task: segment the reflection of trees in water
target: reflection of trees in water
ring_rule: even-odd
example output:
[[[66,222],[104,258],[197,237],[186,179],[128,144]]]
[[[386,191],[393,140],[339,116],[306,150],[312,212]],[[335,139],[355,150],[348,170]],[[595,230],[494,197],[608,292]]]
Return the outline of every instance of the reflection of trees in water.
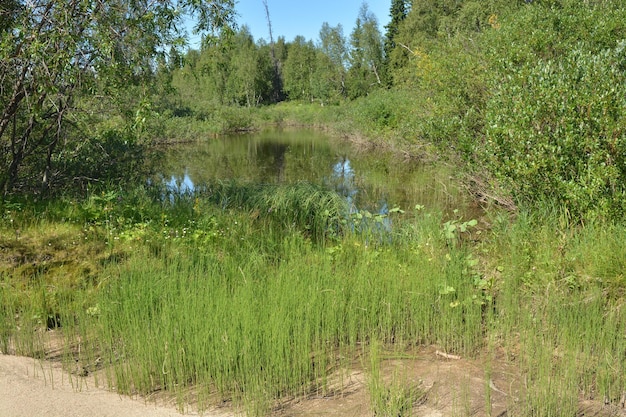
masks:
[[[347,200],[350,214],[355,213],[363,209],[368,210],[374,213],[385,215],[389,213],[389,208],[386,200],[383,196],[375,207],[358,207],[359,203],[357,199],[359,192],[363,193],[367,192],[357,184],[356,178],[356,174],[349,160],[346,156],[342,156],[340,160],[333,166],[330,182],[332,187]],[[391,220],[386,216],[378,226],[382,226],[383,229],[390,230],[391,226]]]
[[[166,181],[164,180],[168,189],[169,190],[180,194],[189,193],[193,193],[195,186],[193,182],[187,172],[182,175],[172,175],[170,179]]]
[[[156,174],[153,179],[167,184],[173,176],[179,179],[184,184],[184,174],[188,175],[192,183],[197,186],[219,180],[233,180],[249,182],[282,183],[296,181],[307,181],[316,182],[327,173],[329,163],[332,159],[333,151],[327,141],[305,134],[294,139],[288,136],[284,141],[284,135],[279,132],[260,136],[237,136],[169,148],[157,162]]]
[[[388,214],[388,205],[385,197],[382,195],[377,203],[368,200],[367,196],[368,192],[363,186],[358,183],[358,178],[350,160],[346,156],[342,156],[338,162],[333,165],[330,181],[330,185],[341,195],[346,198],[349,204],[351,212],[357,211],[359,209],[365,209],[380,214]],[[364,207],[356,207],[361,205],[367,205]]]
[[[367,210],[373,214],[383,214],[397,205],[405,209],[418,204],[436,208],[448,212],[466,205],[460,197],[447,168],[417,164],[399,164],[385,155],[377,153],[354,153],[350,147],[341,147],[325,138],[306,132],[289,133],[272,131],[263,134],[243,135],[208,140],[186,145],[179,145],[160,149],[154,160],[153,174],[149,182],[185,192],[215,181],[263,182],[268,183],[305,181],[324,184],[344,197],[350,205],[352,210]]]
[[[342,156],[340,161],[333,166],[333,171],[331,175],[331,184],[339,194],[346,198],[351,212],[355,211],[355,204],[354,199],[358,191],[355,182],[355,174],[353,169],[351,166],[350,161],[346,156]]]
[[[286,164],[285,155],[289,147],[287,144],[275,142],[265,142],[261,143],[257,143],[255,147],[257,163],[260,169],[260,179],[267,182],[275,178],[276,181],[280,183],[284,182],[285,178],[285,170]]]

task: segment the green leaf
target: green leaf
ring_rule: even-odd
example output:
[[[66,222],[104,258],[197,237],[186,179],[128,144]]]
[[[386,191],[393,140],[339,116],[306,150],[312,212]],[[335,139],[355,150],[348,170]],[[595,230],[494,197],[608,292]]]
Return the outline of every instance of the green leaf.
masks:
[[[451,294],[456,292],[455,288],[450,286],[444,286],[439,292],[440,295],[446,295]]]

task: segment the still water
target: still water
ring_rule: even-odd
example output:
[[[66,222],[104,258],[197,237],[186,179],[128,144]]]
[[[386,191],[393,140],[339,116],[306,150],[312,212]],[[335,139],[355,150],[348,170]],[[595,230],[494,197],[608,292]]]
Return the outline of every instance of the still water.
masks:
[[[235,180],[239,182],[266,183],[292,183],[302,181],[323,185],[338,192],[346,198],[352,209],[367,210],[373,213],[384,213],[395,207],[412,212],[416,205],[449,213],[456,209],[463,210],[467,203],[447,167],[402,160],[399,156],[380,152],[360,151],[345,141],[338,140],[316,131],[300,130],[270,130],[257,133],[233,135],[173,146],[166,149],[160,171],[155,179],[166,183],[173,192],[192,192],[196,187],[218,181]]]

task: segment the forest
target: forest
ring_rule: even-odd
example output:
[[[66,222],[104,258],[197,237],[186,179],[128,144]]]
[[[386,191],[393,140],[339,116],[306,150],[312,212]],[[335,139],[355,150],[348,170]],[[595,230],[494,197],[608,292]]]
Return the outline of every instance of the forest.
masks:
[[[487,195],[505,193],[516,203],[554,202],[576,218],[592,217],[621,218],[624,207],[624,162],[623,125],[624,98],[623,11],[619,2],[588,2],[582,7],[576,2],[420,1],[416,2],[394,1],[391,7],[391,22],[383,30],[364,2],[351,32],[344,34],[344,29],[323,24],[316,42],[299,37],[289,42],[280,37],[269,44],[255,41],[244,26],[234,32],[224,32],[218,37],[205,38],[202,51],[191,51],[175,60],[179,65],[172,74],[181,107],[173,111],[202,120],[213,106],[257,106],[278,101],[316,103],[322,106],[344,106],[346,117],[371,130],[362,132],[384,140],[386,134],[396,136],[394,143],[425,143],[468,164]]]
[[[1,184],[4,194],[58,191],[78,182],[84,187],[131,176],[150,142],[189,135],[259,128],[259,116],[271,104],[312,103],[337,109],[353,122],[352,131],[397,146],[425,144],[468,165],[485,195],[502,195],[519,204],[549,201],[566,209],[572,217],[622,218],[624,207],[624,29],[620,2],[516,1],[393,1],[390,7],[391,22],[382,29],[364,2],[352,29],[322,24],[318,39],[254,40],[244,23],[237,22],[233,2],[197,2],[170,2],[118,4],[74,1],[64,5],[45,1],[24,4],[13,0],[2,5],[2,116],[0,127],[2,154]],[[187,51],[180,33],[187,12],[200,18],[201,49]],[[271,29],[271,12],[268,7],[268,24]]]
[[[391,0],[388,24],[382,28],[364,1],[351,28],[322,24],[317,39],[254,38],[237,16],[235,0],[4,0],[0,10],[0,352],[50,359],[48,340],[56,334],[63,339],[62,362],[78,376],[97,374],[120,393],[138,396],[167,391],[183,410],[190,401],[201,410],[223,403],[248,415],[272,415],[292,399],[339,395],[330,381],[334,373],[358,363],[365,370],[371,415],[415,415],[417,407],[435,403],[434,393],[418,383],[379,374],[389,358],[414,358],[420,347],[483,362],[486,394],[478,406],[484,415],[496,415],[490,376],[497,368],[510,370],[503,415],[538,416],[584,415],[592,406],[601,417],[623,413],[626,396],[626,222],[626,6],[619,0]],[[441,167],[478,210],[471,217],[426,206],[396,207],[384,214],[349,210],[337,193],[316,184],[249,184],[243,180],[206,183],[194,193],[174,193],[162,184],[145,181],[163,161],[163,148],[276,128],[312,128],[368,151],[392,154],[400,171],[410,163]],[[182,32],[190,20],[202,40],[198,49],[190,49]],[[469,395],[452,415],[471,409]],[[381,223],[393,218],[394,229],[381,231]],[[271,35],[272,10],[264,0]]]

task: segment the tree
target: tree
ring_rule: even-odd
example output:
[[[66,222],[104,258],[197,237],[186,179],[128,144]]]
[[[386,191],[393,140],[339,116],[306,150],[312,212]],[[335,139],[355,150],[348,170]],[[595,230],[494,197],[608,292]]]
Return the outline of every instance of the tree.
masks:
[[[320,40],[319,49],[320,57],[318,60],[318,75],[321,81],[326,82],[327,97],[345,95],[345,85],[346,67],[348,54],[346,44],[346,40],[343,34],[343,29],[340,24],[335,27],[331,27],[328,23],[324,22],[319,34]]]
[[[406,0],[392,0],[390,11],[391,20],[385,27],[387,31],[386,32],[384,42],[384,61],[386,72],[387,74],[391,73],[394,69],[405,65],[407,60],[406,53],[407,51],[401,48],[397,51],[398,46],[396,43],[396,38],[399,33],[401,23],[403,22],[407,15],[409,6]],[[389,77],[388,82],[391,81]]]
[[[370,12],[367,3],[363,3],[360,10],[356,23],[350,38],[351,47],[349,60],[350,66],[348,77],[350,84],[350,96],[354,98],[360,96],[365,95],[375,86],[381,86],[383,77],[383,42],[381,34],[378,28],[378,23],[375,15]]]
[[[53,163],[65,158],[70,145],[77,146],[76,137],[86,134],[80,131],[81,104],[90,100],[76,100],[97,94],[111,97],[129,90],[129,86],[141,84],[154,74],[156,58],[166,46],[182,42],[179,32],[185,12],[198,17],[197,31],[216,31],[233,23],[234,0],[207,1],[187,0],[131,1],[127,0],[8,0],[0,6],[0,127],[0,188],[5,194],[15,189],[19,181],[35,183],[38,176],[43,189],[47,189],[53,175]],[[137,122],[142,120],[140,112],[133,112]]]
[[[234,36],[229,54],[228,91],[230,95],[229,100],[232,103],[249,106],[254,106],[263,101],[269,102],[275,100],[276,96],[274,92],[277,66],[271,56],[271,51],[268,51],[268,46],[263,44],[257,45],[247,27],[245,26]]]
[[[259,99],[256,89],[257,68],[257,49],[253,37],[245,25],[233,38],[228,65],[227,84],[227,90],[230,102],[237,104],[245,105],[249,107],[256,104]]]
[[[316,49],[311,41],[307,41],[301,36],[297,36],[292,43],[288,44],[287,55],[283,69],[284,87],[290,99],[295,100],[314,100],[312,84],[315,67]]]

